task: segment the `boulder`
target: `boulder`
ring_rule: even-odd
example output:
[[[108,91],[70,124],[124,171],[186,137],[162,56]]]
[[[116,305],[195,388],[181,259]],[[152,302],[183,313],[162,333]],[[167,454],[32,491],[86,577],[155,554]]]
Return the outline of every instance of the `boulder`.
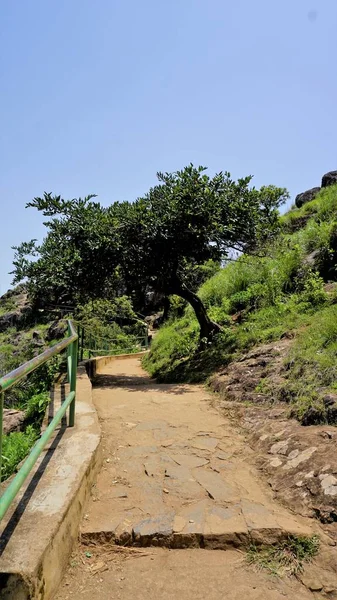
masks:
[[[298,209],[315,198],[319,192],[321,188],[319,187],[315,187],[308,190],[297,195],[295,199],[295,204]]]
[[[44,341],[43,337],[39,331],[38,330],[34,330],[32,334],[32,341],[34,346],[44,346]]]
[[[328,405],[326,409],[326,419],[328,423],[328,424],[335,425],[336,425],[337,421],[337,403],[333,403],[333,404]]]
[[[20,317],[20,311],[11,311],[6,313],[0,317],[0,333],[1,333],[7,330],[8,328],[16,326],[18,324]]]
[[[65,321],[63,320],[55,320],[50,326],[46,334],[46,340],[49,341],[62,339],[65,337],[67,330],[67,325]]]
[[[12,409],[8,409],[4,408],[3,415],[3,428],[4,434],[8,434],[14,431],[19,431],[22,429],[25,419],[25,412],[23,411]]]
[[[326,173],[322,178],[322,188],[328,187],[332,185],[337,184],[337,171],[333,171]]]
[[[323,409],[317,408],[313,406],[310,406],[304,413],[301,419],[301,423],[303,426],[318,425],[324,422],[325,420],[325,415]]]

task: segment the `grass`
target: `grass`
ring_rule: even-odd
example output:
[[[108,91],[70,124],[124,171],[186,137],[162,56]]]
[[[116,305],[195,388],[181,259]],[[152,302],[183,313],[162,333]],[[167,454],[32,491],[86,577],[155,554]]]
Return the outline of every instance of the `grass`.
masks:
[[[290,332],[309,325],[312,321],[314,315],[320,311],[324,303],[316,305],[309,302],[301,301],[298,295],[294,294],[278,301],[274,304],[246,314],[242,323],[234,325],[230,315],[226,315],[230,324],[224,325],[222,333],[216,337],[214,343],[202,352],[198,352],[198,323],[188,308],[184,317],[167,324],[161,328],[153,341],[150,352],[143,360],[143,364],[149,373],[160,381],[172,382],[176,381],[201,382],[206,380],[214,371],[239,357],[241,353],[257,344],[266,343],[279,339]]]
[[[1,481],[3,481],[15,472],[20,462],[25,458],[36,441],[38,437],[38,434],[35,428],[31,425],[29,425],[24,432],[13,432],[3,437],[3,446],[1,474]]]
[[[285,363],[286,375],[286,381],[278,393],[292,404],[292,414],[300,420],[304,420],[310,407],[315,409],[315,423],[326,422],[334,424],[334,413],[330,413],[324,404],[323,397],[329,393],[336,394],[337,368],[336,356],[337,352],[337,305],[333,305],[325,307],[315,315],[308,327],[300,331],[290,351]]]
[[[318,553],[320,544],[318,536],[309,537],[305,537],[289,536],[288,538],[276,545],[266,546],[257,546],[253,545],[248,549],[247,556],[248,563],[255,566],[259,570],[266,570],[272,575],[280,577],[287,575],[295,575],[303,571],[304,564],[310,562]]]

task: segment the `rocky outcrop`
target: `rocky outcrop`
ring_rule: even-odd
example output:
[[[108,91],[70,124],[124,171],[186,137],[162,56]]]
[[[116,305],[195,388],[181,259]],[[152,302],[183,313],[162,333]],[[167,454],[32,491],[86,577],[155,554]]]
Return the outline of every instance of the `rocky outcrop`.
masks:
[[[295,199],[295,204],[297,208],[301,207],[305,204],[311,201],[316,197],[319,192],[321,188],[319,187],[315,187],[308,190],[297,195]]]
[[[314,187],[303,192],[298,194],[295,199],[295,207],[300,208],[305,204],[315,199],[317,195],[321,189],[337,184],[337,170],[331,171],[324,174],[322,178],[321,187]]]
[[[331,171],[322,176],[322,188],[328,187],[332,185],[337,184],[337,171]]]
[[[285,338],[270,344],[265,344],[255,348],[241,357],[238,361],[234,361],[218,373],[213,376],[210,381],[210,386],[212,390],[219,393],[224,398],[229,401],[236,402],[247,402],[257,404],[269,403],[276,400],[276,395],[278,388],[283,381],[283,361],[288,351],[291,341],[287,336]]]
[[[32,307],[29,301],[27,292],[24,287],[20,286],[16,289],[10,290],[0,298],[0,308],[2,309],[0,317],[0,334],[11,327],[18,327],[23,326],[32,312]]]

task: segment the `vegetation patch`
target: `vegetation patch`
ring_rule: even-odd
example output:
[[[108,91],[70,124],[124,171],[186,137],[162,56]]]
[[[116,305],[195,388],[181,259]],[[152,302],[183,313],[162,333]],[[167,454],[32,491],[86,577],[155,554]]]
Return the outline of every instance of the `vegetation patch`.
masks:
[[[222,331],[216,337],[213,344],[199,352],[196,321],[190,307],[185,308],[183,316],[173,315],[170,321],[160,330],[153,343],[150,354],[144,359],[144,365],[150,374],[162,381],[205,381],[211,373],[233,361],[237,361],[253,346],[269,343],[286,337],[293,338],[290,351],[284,363],[283,384],[274,386],[267,376],[255,391],[266,396],[271,389],[273,399],[288,403],[291,408],[289,414],[298,418],[303,424],[322,423],[337,423],[337,370],[336,363],[337,341],[336,335],[337,309],[336,285],[331,283],[336,280],[337,248],[337,185],[321,191],[315,199],[281,218],[282,231],[277,239],[262,248],[253,256],[243,255],[234,262],[230,262],[202,284],[198,291],[211,319],[221,325]],[[302,227],[289,229],[287,222],[297,220]],[[333,394],[336,394],[336,407],[334,403]]]
[[[288,538],[276,545],[263,545],[261,546],[251,545],[248,550],[247,555],[247,562],[260,570],[266,570],[272,575],[280,577],[287,575],[295,575],[303,571],[304,565],[312,560],[318,554],[320,542],[318,536],[306,537],[289,536]]]
[[[26,428],[25,432],[14,432],[3,437],[3,451],[1,473],[1,481],[6,479],[15,472],[19,464],[27,455],[38,438],[39,435],[36,429],[31,425]]]

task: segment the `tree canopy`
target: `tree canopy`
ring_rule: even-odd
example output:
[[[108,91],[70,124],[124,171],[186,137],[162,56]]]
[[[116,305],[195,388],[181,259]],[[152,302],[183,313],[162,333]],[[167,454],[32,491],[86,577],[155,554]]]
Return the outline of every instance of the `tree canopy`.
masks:
[[[234,252],[252,252],[278,231],[278,209],[288,196],[286,190],[272,186],[256,189],[250,186],[251,176],[234,181],[226,171],[209,178],[204,167],[195,167],[191,164],[182,170],[172,173],[157,173],[158,183],[146,195],[131,202],[114,203],[105,209],[91,197],[66,201],[60,197],[45,193],[43,198],[35,198],[28,206],[36,208],[49,218],[46,222],[47,234],[40,246],[34,240],[17,247],[14,263],[14,282],[27,278],[32,294],[37,298],[56,299],[60,302],[82,303],[91,298],[101,298],[128,293],[132,298],[153,290],[167,297],[173,294],[180,296],[191,304],[199,321],[201,338],[209,339],[220,328],[209,319],[206,311],[194,288],[196,269],[208,261],[220,264]]]

